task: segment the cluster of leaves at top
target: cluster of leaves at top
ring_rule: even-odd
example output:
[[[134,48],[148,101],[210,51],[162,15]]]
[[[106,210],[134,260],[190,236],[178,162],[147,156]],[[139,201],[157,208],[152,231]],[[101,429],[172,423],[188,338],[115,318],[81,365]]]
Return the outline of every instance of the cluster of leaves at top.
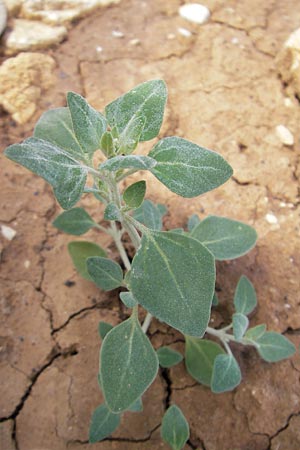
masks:
[[[248,329],[249,321],[247,317],[256,306],[256,294],[251,282],[243,275],[235,290],[233,322],[222,329],[216,330],[208,327],[212,305],[217,304],[215,292],[215,261],[233,259],[245,254],[255,245],[257,234],[250,226],[234,220],[211,215],[201,221],[196,215],[190,218],[187,231],[180,229],[162,232],[162,220],[167,208],[144,199],[146,188],[145,180],[133,183],[121,193],[122,180],[136,171],[148,170],[169,189],[182,197],[194,197],[216,188],[232,176],[232,167],[218,154],[179,137],[166,137],[157,142],[147,156],[132,155],[139,141],[147,141],[157,136],[161,127],[167,95],[165,83],[160,80],[152,80],[138,86],[108,105],[104,116],[90,106],[82,96],[71,92],[67,95],[67,107],[51,110],[43,114],[35,127],[34,136],[6,149],[6,155],[43,178],[52,185],[56,199],[65,211],[53,222],[57,228],[69,234],[80,235],[95,227],[110,234],[114,239],[126,269],[125,274],[119,264],[107,258],[105,250],[92,242],[74,241],[69,244],[69,250],[74,263],[81,275],[106,291],[121,287],[120,299],[132,312],[129,318],[115,327],[101,322],[98,330],[103,340],[100,355],[99,383],[106,401],[96,409],[92,417],[90,432],[90,443],[102,440],[113,432],[119,424],[122,412],[142,410],[142,396],[157,375],[159,367],[169,368],[182,360],[182,355],[168,346],[155,351],[146,334],[152,316],[180,331],[186,339],[185,364],[191,376],[217,393],[232,390],[241,382],[240,368],[230,349],[231,342],[254,346],[265,361],[274,362],[288,357],[296,351],[293,345],[281,334],[266,331],[266,325],[261,325]],[[189,436],[189,427],[181,411],[175,404],[166,411],[162,424],[162,438],[174,449],[182,449]],[[84,193],[90,193],[105,204],[104,218],[109,225],[105,226],[95,222],[83,208],[74,207]],[[122,243],[122,234],[128,232],[137,250],[131,264]],[[145,322],[141,327],[138,316],[139,304],[148,312]],[[97,167],[94,163],[95,150],[101,150],[104,161]],[[222,347],[213,340],[201,339],[206,332],[221,340]]]

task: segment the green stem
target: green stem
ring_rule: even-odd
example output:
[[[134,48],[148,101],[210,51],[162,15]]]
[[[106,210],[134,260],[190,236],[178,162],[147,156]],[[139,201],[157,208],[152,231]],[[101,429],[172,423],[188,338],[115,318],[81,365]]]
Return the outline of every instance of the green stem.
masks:
[[[127,170],[126,172],[122,174],[118,177],[117,177],[116,181],[119,182],[126,178],[126,177],[135,173],[139,170],[137,169],[132,168],[132,169]]]
[[[206,333],[207,333],[216,337],[221,340],[221,341],[226,349],[227,349],[228,345],[228,342],[235,342],[239,344],[252,346],[257,347],[256,343],[250,339],[244,338],[237,340],[236,341],[235,337],[231,334],[225,332],[229,329],[229,326],[226,327],[222,329],[216,329],[209,327],[206,328]]]
[[[117,228],[115,222],[111,222],[111,233],[113,237],[118,250],[120,254],[122,260],[125,266],[128,271],[131,269],[131,265],[121,239],[122,233]]]

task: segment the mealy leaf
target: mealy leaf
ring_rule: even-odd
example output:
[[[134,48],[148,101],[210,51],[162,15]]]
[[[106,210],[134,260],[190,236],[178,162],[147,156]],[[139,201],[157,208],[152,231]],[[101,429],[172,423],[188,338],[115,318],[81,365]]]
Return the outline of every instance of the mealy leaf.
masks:
[[[106,207],[104,213],[104,218],[105,220],[114,221],[121,221],[122,217],[120,211],[117,206],[113,203],[109,203]]]
[[[184,197],[195,197],[219,186],[229,179],[232,174],[232,168],[219,154],[204,148],[184,139],[176,137],[168,137],[159,141],[150,152],[149,156],[158,162],[150,171],[173,192]]]
[[[197,214],[193,214],[193,215],[189,217],[187,227],[189,232],[191,232],[200,222],[199,216]]]
[[[241,372],[238,364],[233,355],[229,354],[221,354],[216,356],[214,363],[212,378],[211,383],[211,390],[215,393],[220,393],[233,390],[237,386],[241,383]]]
[[[106,291],[112,290],[122,285],[123,279],[123,272],[119,264],[107,258],[97,256],[93,256],[88,258],[86,262],[87,266],[87,270],[90,277],[95,284],[102,289]]]
[[[158,371],[158,359],[154,350],[148,338],[143,332],[135,313],[130,318],[112,329],[106,336],[102,344],[100,358],[100,369],[103,391],[106,402],[110,410],[117,413],[124,411],[130,407],[145,391],[153,381]]]
[[[183,228],[176,228],[169,230],[170,232],[175,233],[181,234],[185,234],[185,232]]]
[[[248,317],[241,313],[236,313],[232,315],[233,321],[233,334],[236,340],[240,340],[244,335],[248,327],[249,323]]]
[[[121,300],[127,308],[132,308],[138,304],[136,300],[133,296],[131,292],[121,292],[119,295]]]
[[[265,324],[261,324],[251,328],[250,328],[246,331],[245,336],[247,338],[251,340],[255,341],[264,335],[266,331],[266,326]]]
[[[99,166],[99,170],[116,171],[120,169],[128,169],[145,170],[149,170],[156,165],[156,161],[148,156],[136,155],[128,155],[124,156],[116,156],[105,161]]]
[[[219,302],[218,296],[217,295],[215,291],[213,297],[212,302],[212,306],[218,306]]]
[[[143,406],[142,399],[140,396],[128,409],[128,411],[133,412],[142,412],[143,410]]]
[[[95,443],[102,440],[107,437],[114,432],[120,423],[120,414],[114,414],[109,410],[105,404],[101,404],[103,405],[98,406],[94,412],[92,416],[91,421],[89,432],[89,443]]]
[[[216,216],[209,216],[203,220],[193,229],[191,234],[211,251],[217,260],[233,259],[241,256],[248,252],[255,245],[257,238],[256,231],[250,226],[238,221]]]
[[[265,361],[270,362],[276,362],[290,357],[295,353],[296,349],[293,343],[289,341],[286,337],[276,332],[271,331],[269,332],[265,332],[260,338],[256,340],[257,344],[259,345],[257,349],[260,355]]]
[[[97,225],[93,220],[89,214],[82,208],[74,208],[60,214],[53,222],[53,225],[60,230],[66,233],[74,235],[81,235],[85,233],[90,229],[96,225]]]
[[[101,338],[104,339],[106,335],[113,327],[114,326],[106,322],[100,321],[98,327],[98,331]]]
[[[127,187],[123,194],[123,199],[128,206],[132,208],[138,208],[142,203],[143,202],[146,191],[146,183],[143,179]]]
[[[257,300],[256,293],[254,287],[250,281],[247,277],[243,275],[240,278],[235,291],[234,298],[234,304],[236,312],[246,315],[250,314],[255,308],[257,304]]]
[[[22,143],[9,146],[5,151],[5,155],[10,159],[22,165],[46,180],[53,188],[55,196],[63,209],[70,209],[75,205],[82,195],[86,181],[88,168],[82,165],[66,152],[53,144],[37,138],[30,138]]]
[[[109,158],[113,155],[114,155],[114,145],[113,138],[111,134],[112,133],[107,131],[105,132],[104,132],[101,138],[100,145],[100,147],[104,154]]]
[[[92,155],[94,151],[100,148],[100,143],[102,135],[106,131],[107,125],[105,117],[89,105],[85,99],[80,95],[69,91],[67,95],[67,100],[72,120],[74,132],[79,143],[84,152]]]
[[[164,347],[160,347],[157,351],[157,354],[159,361],[160,366],[164,368],[169,368],[181,362],[183,358],[183,356],[178,352],[169,347],[163,346]]]
[[[185,352],[185,362],[188,373],[198,382],[207,386],[210,386],[212,377],[214,362],[216,357],[221,354],[225,354],[223,348],[218,344],[210,340],[194,338],[190,336],[185,336],[186,341]]]
[[[91,242],[85,241],[73,241],[68,244],[68,250],[72,259],[74,265],[80,275],[87,280],[91,280],[90,274],[88,274],[86,262],[88,257],[94,256],[98,256],[105,257],[106,253],[100,246]]]
[[[142,117],[145,121],[143,130],[139,138],[140,141],[146,141],[155,137],[159,132],[162,123],[165,105],[167,97],[167,91],[165,83],[161,80],[151,80],[137,86],[133,89],[106,106],[105,110],[108,121],[111,126],[117,126],[118,130],[120,133],[125,129],[130,127],[131,123]]]
[[[163,205],[157,205],[149,200],[144,200],[141,206],[133,212],[133,217],[138,221],[150,229],[160,231],[162,228],[162,218],[165,213],[163,209],[159,207]]]
[[[168,409],[164,415],[162,422],[161,435],[163,440],[174,450],[181,450],[189,438],[189,425],[180,408],[175,405],[171,405]]]
[[[187,236],[169,232],[153,232],[142,235],[141,245],[132,262],[131,271],[128,278],[128,286],[136,299],[145,309],[160,320],[165,322],[183,333],[201,337],[204,333],[209,321],[211,305],[215,284],[215,266],[213,257],[208,250],[197,241]]]
[[[126,154],[130,154],[135,150],[137,146],[143,131],[146,121],[143,115],[139,116],[137,115],[132,118],[127,124],[123,130],[119,137],[119,153]]]

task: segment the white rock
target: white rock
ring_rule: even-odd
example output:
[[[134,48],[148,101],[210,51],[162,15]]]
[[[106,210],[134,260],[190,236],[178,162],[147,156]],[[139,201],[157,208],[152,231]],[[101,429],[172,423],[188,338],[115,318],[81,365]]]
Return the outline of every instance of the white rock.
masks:
[[[178,33],[185,37],[190,37],[192,35],[191,31],[185,28],[179,27],[178,29]]]
[[[6,6],[9,16],[15,16],[21,8],[22,0],[2,0],[2,1]],[[1,0],[0,2],[1,4]]]
[[[272,213],[267,213],[269,214],[266,214],[265,218],[268,223],[273,224],[277,224],[278,222],[278,220],[276,216]]]
[[[104,50],[103,49],[101,46],[97,46],[96,49],[97,52],[100,53]]]
[[[276,58],[276,62],[280,73],[282,78],[287,84],[291,86],[294,92],[299,96],[300,94],[300,27],[291,34],[278,54]]]
[[[290,98],[286,97],[284,100],[284,105],[287,107],[292,107],[293,105],[293,103]]]
[[[2,225],[1,228],[1,232],[4,238],[10,241],[16,236],[16,231],[10,227],[5,225]]]
[[[135,39],[131,39],[129,42],[129,45],[133,46],[137,46],[141,44],[141,43],[140,39],[137,38],[133,38]]]
[[[277,136],[284,145],[292,146],[294,143],[294,138],[292,134],[288,128],[283,125],[278,125],[276,128],[276,134]]]
[[[121,33],[123,32],[117,30],[113,30],[112,32],[112,36],[118,38],[122,38],[124,37],[124,33]]]
[[[206,22],[209,18],[210,17],[210,13],[209,9],[205,6],[201,4],[195,3],[188,3],[183,5],[179,8],[179,12],[180,16],[189,21],[194,22],[192,23],[202,24]]]

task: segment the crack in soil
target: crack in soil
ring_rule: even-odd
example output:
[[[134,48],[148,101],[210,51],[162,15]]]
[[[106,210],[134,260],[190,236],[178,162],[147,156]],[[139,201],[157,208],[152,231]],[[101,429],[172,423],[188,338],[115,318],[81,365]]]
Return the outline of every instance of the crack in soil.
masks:
[[[293,413],[289,416],[285,425],[278,430],[277,429],[276,433],[271,436],[269,436],[269,445],[267,449],[267,450],[271,450],[272,443],[273,439],[280,435],[281,433],[289,427],[291,419],[296,416],[298,416],[300,415],[300,411],[296,413]]]
[[[170,376],[169,369],[165,368],[161,368],[161,373],[160,371],[161,377],[165,383],[165,390],[166,394],[164,400],[165,411],[170,407],[172,392],[172,382]]]

